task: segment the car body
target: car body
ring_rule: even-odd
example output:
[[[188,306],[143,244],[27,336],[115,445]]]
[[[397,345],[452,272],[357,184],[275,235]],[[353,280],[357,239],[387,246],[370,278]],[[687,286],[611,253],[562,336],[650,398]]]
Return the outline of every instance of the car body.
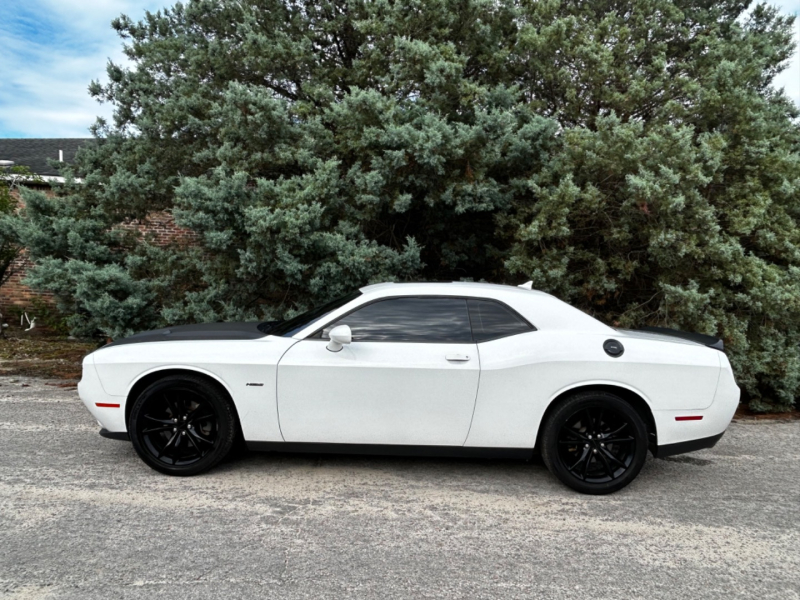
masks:
[[[242,437],[251,449],[515,456],[526,457],[537,447],[549,414],[566,398],[582,393],[609,394],[633,407],[647,430],[647,447],[657,457],[713,446],[731,422],[740,394],[719,339],[665,330],[655,332],[614,329],[548,294],[527,288],[479,283],[377,283],[285,324],[223,323],[175,327],[138,334],[103,347],[85,357],[79,395],[107,437],[128,438],[132,406],[145,389],[164,377],[190,373],[216,387],[232,404]],[[586,433],[585,420],[576,430]]]

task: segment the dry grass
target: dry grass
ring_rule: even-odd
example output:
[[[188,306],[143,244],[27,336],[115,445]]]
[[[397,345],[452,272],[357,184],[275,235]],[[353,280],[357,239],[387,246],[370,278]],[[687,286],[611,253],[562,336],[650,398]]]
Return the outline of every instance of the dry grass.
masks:
[[[734,416],[734,419],[743,421],[750,420],[764,420],[785,421],[800,420],[800,410],[796,409],[796,408],[786,412],[774,413],[758,413],[753,411],[745,404],[740,404]]]
[[[5,337],[0,338],[0,375],[19,375],[66,380],[65,383],[78,381],[81,376],[81,363],[84,356],[97,348],[98,343],[74,340],[50,334],[45,331],[27,333],[12,331],[6,333]]]

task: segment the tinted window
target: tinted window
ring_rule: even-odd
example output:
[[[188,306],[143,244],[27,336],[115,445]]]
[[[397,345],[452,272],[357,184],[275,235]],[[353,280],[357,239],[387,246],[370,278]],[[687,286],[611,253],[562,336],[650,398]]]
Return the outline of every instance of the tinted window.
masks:
[[[353,341],[424,342],[473,343],[466,300],[449,298],[429,298],[409,297],[391,299],[375,302],[357,310],[325,328],[322,333],[322,339],[328,339],[328,333],[333,327],[346,324],[351,328]]]
[[[291,319],[274,323],[268,322],[260,324],[258,327],[262,332],[277,336],[291,337],[302,329],[321,319],[328,314],[337,309],[343,306],[362,294],[359,290],[345,296],[338,298],[304,313],[296,316]]]
[[[502,304],[497,302],[486,300],[469,299],[468,304],[474,338],[476,342],[480,342],[527,332],[535,329],[514,312]]]

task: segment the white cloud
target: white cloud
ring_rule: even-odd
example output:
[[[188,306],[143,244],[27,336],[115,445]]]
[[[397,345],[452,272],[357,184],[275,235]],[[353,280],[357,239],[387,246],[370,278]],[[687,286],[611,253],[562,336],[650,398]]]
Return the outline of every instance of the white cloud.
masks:
[[[112,19],[123,13],[141,19],[146,9],[155,10],[161,7],[163,0],[94,0],[90,3],[80,0],[38,0],[21,7],[4,5],[0,12],[6,14],[0,26],[0,137],[89,137],[88,129],[98,116],[111,117],[111,106],[99,104],[88,95],[87,87],[93,79],[105,80],[105,69],[109,58],[117,62],[125,62],[121,40],[109,25]]]

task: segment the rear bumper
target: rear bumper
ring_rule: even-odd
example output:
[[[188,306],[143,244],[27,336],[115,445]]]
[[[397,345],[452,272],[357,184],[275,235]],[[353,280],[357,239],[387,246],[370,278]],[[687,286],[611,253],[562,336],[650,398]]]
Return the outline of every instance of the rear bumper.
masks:
[[[663,458],[676,455],[714,447],[724,434],[724,432],[708,437],[670,444],[658,446],[655,447],[653,453],[656,458]]]
[[[737,386],[727,358],[722,352],[715,352],[720,359],[720,372],[714,398],[711,404],[705,408],[689,410],[653,410],[653,416],[655,420],[658,446],[652,450],[655,456],[667,456],[711,447],[720,439],[730,423],[739,404],[740,390]]]

